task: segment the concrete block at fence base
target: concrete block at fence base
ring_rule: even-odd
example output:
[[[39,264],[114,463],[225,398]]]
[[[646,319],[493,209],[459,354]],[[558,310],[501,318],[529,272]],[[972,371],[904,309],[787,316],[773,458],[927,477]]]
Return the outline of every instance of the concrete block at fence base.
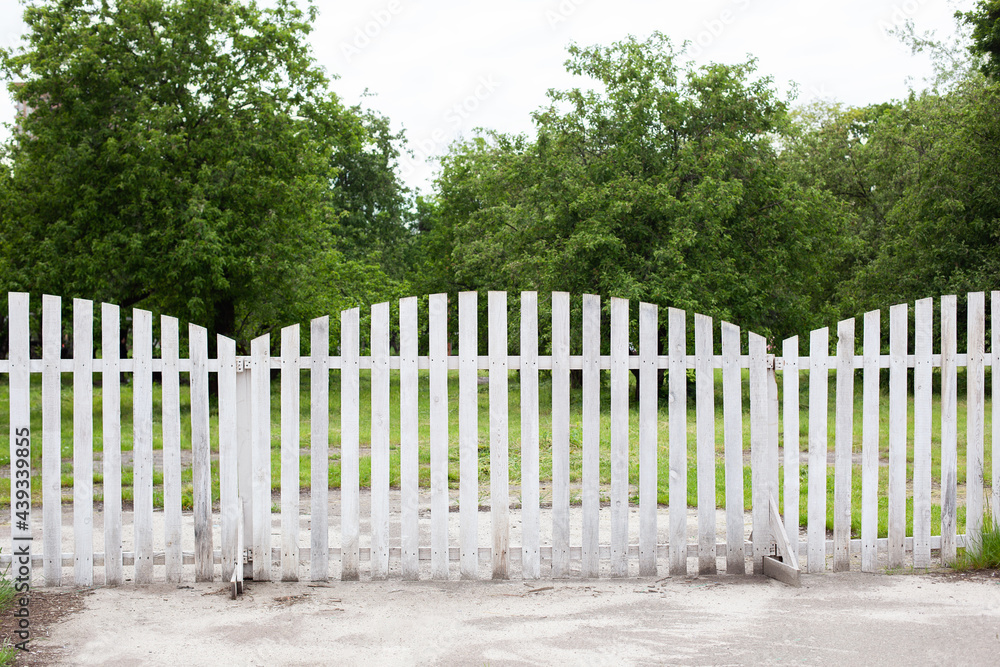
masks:
[[[763,560],[762,573],[766,576],[778,580],[791,586],[798,587],[801,585],[800,580],[800,570],[790,565],[783,562],[780,557],[770,556],[764,556]]]

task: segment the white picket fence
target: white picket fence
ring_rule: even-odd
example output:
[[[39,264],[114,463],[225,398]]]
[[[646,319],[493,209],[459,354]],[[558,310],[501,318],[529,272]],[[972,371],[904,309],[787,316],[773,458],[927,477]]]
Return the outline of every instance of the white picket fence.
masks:
[[[520,350],[509,354],[507,293],[488,295],[488,351],[478,354],[478,294],[458,296],[458,355],[450,356],[446,294],[428,297],[429,355],[418,355],[418,299],[399,301],[399,354],[390,354],[390,307],[386,302],[371,307],[370,356],[361,356],[360,311],[341,312],[340,356],[330,354],[329,318],[314,319],[310,326],[310,356],[301,356],[298,324],[281,330],[280,356],[272,356],[269,336],[252,340],[250,357],[237,357],[234,340],[219,336],[217,359],[209,358],[206,329],[189,325],[189,358],[180,358],[178,320],[164,316],[160,321],[159,358],[154,358],[152,313],[132,310],[132,358],[120,358],[121,315],[117,306],[102,305],[100,359],[93,356],[93,302],[73,300],[73,359],[61,359],[61,298],[42,297],[41,359],[30,359],[28,294],[9,293],[9,359],[0,363],[9,380],[12,472],[16,462],[16,434],[31,426],[30,374],[41,374],[41,553],[32,553],[49,586],[64,584],[63,567],[72,567],[74,585],[92,586],[99,567],[107,584],[121,584],[129,567],[135,584],[151,583],[160,564],[168,582],[180,581],[191,563],[198,581],[229,578],[241,563],[255,580],[296,579],[325,580],[337,569],[342,579],[424,576],[421,560],[435,579],[480,577],[480,559],[489,560],[493,577],[645,576],[686,574],[692,557],[699,573],[714,573],[723,557],[727,573],[759,572],[762,558],[774,545],[768,521],[768,498],[779,496],[779,430],[784,436],[783,516],[790,543],[812,572],[849,569],[856,552],[863,571],[902,566],[908,553],[915,568],[930,567],[934,548],[946,564],[980,527],[984,516],[985,367],[992,366],[994,393],[998,369],[985,349],[985,295],[969,294],[967,353],[957,353],[955,296],[940,298],[940,352],[932,352],[934,300],[916,302],[913,355],[909,353],[907,305],[890,309],[889,355],[881,354],[880,312],[865,314],[862,354],[855,354],[855,320],[838,324],[836,355],[830,355],[828,329],[811,332],[809,356],[801,356],[797,337],[784,341],[780,358],[769,354],[766,339],[750,332],[745,354],[739,328],[723,321],[719,347],[712,318],[694,315],[694,354],[689,354],[686,312],[668,308],[666,355],[658,352],[658,307],[640,303],[637,354],[629,354],[629,301],[610,299],[610,355],[601,355],[601,300],[589,294],[582,298],[582,355],[570,354],[570,295],[551,294],[551,355],[539,354],[537,294],[520,294]],[[60,374],[73,374],[73,552],[62,550]],[[120,378],[131,373],[133,396],[133,552],[123,542]],[[539,370],[551,370],[551,525],[542,531],[539,470]],[[194,518],[194,544],[183,541],[180,373],[190,381]],[[309,538],[301,536],[299,474],[300,372],[309,370],[311,479]],[[878,539],[879,369],[889,369],[888,538]],[[570,373],[572,369],[583,370],[581,507],[570,503]],[[629,377],[639,369],[638,543],[629,540]],[[371,372],[371,514],[363,524],[359,484],[361,371]],[[449,371],[458,370],[459,453],[458,539],[449,538]],[[153,373],[161,374],[164,551],[154,551]],[[958,535],[957,368],[968,367],[966,535]],[[280,546],[272,543],[270,370],[280,369]],[[512,510],[508,462],[508,383],[511,370],[520,373],[520,503]],[[95,552],[93,473],[94,380],[102,384],[103,552]],[[688,540],[688,371],[694,375],[698,539]],[[487,501],[479,488],[478,375],[488,370],[490,480]],[[419,490],[419,371],[429,375],[430,499]],[[836,371],[833,539],[826,529],[829,371]],[[397,496],[390,492],[390,383],[398,370],[400,485]],[[610,371],[610,488],[601,488],[601,371]],[[808,489],[799,489],[799,374],[808,371]],[[749,391],[753,539],[745,541],[743,392]],[[330,534],[328,470],[330,445],[340,447],[339,537]],[[217,374],[219,498],[212,498],[209,374]],[[940,368],[940,479],[932,481],[932,368]],[[38,529],[17,519],[26,506],[11,474],[11,545],[23,545]],[[853,453],[861,445],[861,539],[851,539]],[[716,463],[718,438],[724,443],[726,531],[716,529]],[[329,385],[332,371],[340,371],[340,443],[329,443]],[[658,443],[657,368],[668,376],[668,443]],[[657,501],[657,457],[668,451],[670,478],[666,528]],[[861,443],[853,438],[855,376],[860,371],[863,390]],[[719,434],[715,417],[716,369],[721,369],[724,424]],[[479,544],[480,503],[489,504],[490,544]],[[799,497],[808,493],[807,540],[799,541]],[[931,536],[934,482],[940,491],[940,535]],[[599,531],[602,492],[610,502],[610,534]],[[420,543],[419,512],[430,509],[430,543]],[[511,545],[511,512],[519,510],[521,545]],[[914,419],[908,419],[908,368],[914,368]],[[906,537],[907,484],[912,484],[912,537]],[[571,511],[582,528],[580,544],[570,543]],[[998,442],[998,401],[993,397],[991,442]],[[907,441],[912,436],[912,478],[907,478]],[[1000,478],[1000,456],[992,456],[992,480]],[[1000,485],[992,484],[992,506],[1000,507]],[[991,350],[1000,349],[1000,331],[993,326]],[[992,292],[991,313],[1000,308],[1000,292]],[[213,545],[214,522],[219,522],[221,545]]]

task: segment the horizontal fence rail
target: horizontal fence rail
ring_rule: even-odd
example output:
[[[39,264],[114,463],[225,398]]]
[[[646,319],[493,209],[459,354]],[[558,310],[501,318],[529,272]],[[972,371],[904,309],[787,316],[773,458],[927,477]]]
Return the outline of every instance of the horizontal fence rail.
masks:
[[[830,329],[811,331],[806,351],[795,337],[775,344],[726,322],[642,303],[636,314],[627,300],[583,296],[578,337],[572,336],[570,295],[551,293],[551,323],[539,323],[539,296],[522,292],[514,321],[504,292],[490,292],[482,323],[478,293],[462,293],[450,315],[447,295],[431,295],[422,314],[417,297],[402,299],[394,323],[389,303],[373,305],[365,333],[358,308],[342,312],[332,355],[329,317],[311,321],[305,355],[298,324],[252,341],[249,356],[237,356],[235,342],[219,335],[212,359],[206,329],[188,325],[185,358],[177,319],[161,316],[156,340],[151,312],[131,310],[131,331],[122,328],[119,307],[102,304],[96,340],[94,303],[72,300],[72,359],[61,359],[64,336],[61,298],[42,297],[40,331],[33,335],[29,295],[8,294],[8,359],[0,361],[10,397],[10,542],[15,548],[35,537],[33,560],[49,585],[183,580],[193,564],[195,580],[229,579],[237,567],[256,580],[342,577],[465,578],[641,576],[756,572],[775,543],[769,527],[768,498],[780,499],[787,539],[811,572],[902,567],[908,555],[917,569],[954,561],[958,549],[975,540],[989,509],[1000,507],[1000,456],[991,456],[1000,422],[995,399],[987,438],[986,367],[996,388],[1000,331],[987,325],[985,294],[968,294],[965,353],[958,353],[957,297],[918,300],[912,310],[905,304],[889,309],[887,341],[878,310]],[[40,489],[23,493],[24,439],[41,448]],[[73,471],[72,529],[65,528],[61,478],[67,465]],[[300,457],[308,437],[310,493],[307,508],[300,504]],[[123,447],[122,388],[128,383],[131,399],[131,451]],[[41,440],[32,433],[32,374],[40,376]],[[958,369],[966,368],[965,437],[959,444]],[[330,380],[339,381],[339,437],[331,438]],[[369,380],[370,429],[361,432],[361,371]],[[72,375],[72,427],[64,423],[62,374]],[[95,466],[95,392],[100,387],[101,455]],[[101,484],[101,534],[95,534],[95,472]],[[370,482],[361,487],[362,442],[370,455]],[[329,491],[331,456],[340,465],[340,489]],[[457,488],[449,489],[449,460],[457,443]],[[510,409],[519,410],[520,436],[512,440]],[[181,409],[182,378],[189,384],[190,412]],[[131,525],[122,496],[125,483],[132,491]],[[511,373],[516,374],[520,403],[510,403]],[[31,516],[31,498],[42,501],[41,524]],[[541,324],[550,333],[550,349],[539,349]],[[72,434],[71,458],[61,448],[64,429]],[[959,445],[965,453],[964,485],[959,483]],[[192,498],[192,513],[181,512],[185,488]],[[427,387],[427,413],[420,413],[420,386]],[[572,390],[571,372],[582,372],[580,392]],[[889,507],[879,537],[879,502]],[[122,340],[130,332],[130,356],[121,354]],[[480,396],[480,371],[486,371],[487,395]],[[391,466],[398,468],[398,488],[390,488]],[[1000,292],[993,292],[990,313],[1000,308]],[[40,340],[41,358],[31,358],[32,342]],[[162,497],[162,517],[154,513],[154,495]],[[181,448],[183,434],[190,434],[190,454]],[[543,403],[552,426],[540,426]],[[452,433],[451,410],[457,410],[457,435]],[[302,395],[302,372],[307,372],[309,392]],[[421,483],[421,456],[430,471]],[[962,510],[967,532],[957,533]],[[716,500],[721,477],[725,502]],[[860,531],[851,517],[860,509]],[[213,466],[220,490],[213,493]]]

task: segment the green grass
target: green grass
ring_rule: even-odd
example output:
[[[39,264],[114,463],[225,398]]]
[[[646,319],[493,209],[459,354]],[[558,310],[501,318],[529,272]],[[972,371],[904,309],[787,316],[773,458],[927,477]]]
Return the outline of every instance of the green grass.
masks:
[[[991,512],[987,511],[984,515],[982,530],[979,535],[971,537],[971,543],[959,551],[954,568],[960,570],[1000,569],[1000,528]]]
[[[11,613],[17,596],[13,582],[9,577],[9,573],[10,565],[0,574],[0,614],[7,615]],[[10,637],[5,637],[0,645],[0,667],[5,667],[8,665],[13,665],[17,654],[17,650],[13,645]]]
[[[65,374],[62,387],[61,480],[64,502],[72,501],[73,407],[71,375]],[[517,501],[520,481],[520,387],[518,373],[509,374],[509,480],[514,487],[511,498]],[[328,484],[332,489],[340,486],[340,393],[339,372],[331,372],[329,405],[330,443]],[[542,483],[551,480],[551,379],[543,372],[539,390],[540,404],[539,467]],[[303,490],[310,487],[310,385],[308,371],[301,372],[299,435],[300,439],[299,482]],[[359,408],[361,441],[360,479],[363,487],[370,487],[371,463],[369,452],[371,424],[369,372],[361,371]],[[41,501],[41,377],[33,373],[31,386],[33,491],[36,504]],[[427,373],[421,371],[418,400],[420,485],[429,487],[429,385]],[[479,385],[479,470],[481,499],[488,495],[490,474],[488,385]],[[123,500],[132,501],[132,386],[122,385]],[[456,489],[459,482],[458,375],[453,370],[449,377],[449,485]],[[661,389],[658,425],[658,501],[665,504],[669,498],[668,407]],[[583,448],[581,389],[571,390],[570,459],[571,484],[580,482]],[[716,505],[725,506],[725,483],[721,371],[717,371],[715,389]],[[398,372],[393,371],[390,392],[390,484],[398,488],[400,472],[399,393]],[[687,496],[689,505],[697,505],[696,425],[693,387],[689,386],[687,410]],[[162,465],[161,387],[153,385],[154,505],[162,507]],[[610,484],[610,390],[605,380],[601,393],[600,430],[601,434],[600,477],[602,485]],[[94,500],[103,500],[101,386],[94,387]],[[272,490],[280,490],[280,384],[272,382]],[[964,378],[958,378],[959,498],[963,497],[966,471],[965,452],[966,407]],[[638,471],[638,407],[630,397],[630,455],[629,474],[632,500],[637,499]],[[932,436],[934,494],[940,491],[940,394],[935,384]],[[808,374],[800,373],[800,417],[799,450],[808,451]],[[181,384],[182,451],[190,452],[190,387]],[[880,394],[880,460],[888,461],[888,390]],[[886,536],[888,468],[879,468],[879,535]],[[861,466],[854,465],[852,534],[860,536]],[[861,452],[861,373],[855,379],[854,453]],[[828,412],[828,449],[835,451],[835,374],[831,373]],[[750,427],[747,372],[743,375],[743,447],[748,456]],[[990,486],[991,454],[991,406],[988,400],[985,413],[986,450],[985,483]],[[801,464],[800,519],[804,526],[807,515],[808,464]],[[0,377],[0,428],[5,428],[9,409],[7,377]],[[187,510],[192,506],[192,474],[189,465],[182,472],[182,503]],[[833,466],[827,468],[827,525],[833,529]],[[913,451],[912,447],[913,397],[909,396],[909,436],[907,478],[912,479]],[[218,410],[213,400],[210,418],[213,454],[218,452]],[[744,507],[749,510],[751,498],[749,465],[744,466]],[[9,506],[9,475],[0,476],[0,499]],[[212,467],[213,498],[219,498],[219,472],[216,460]],[[0,470],[9,465],[9,450],[0,447]],[[933,505],[934,533],[939,532],[939,505]],[[964,507],[959,506],[958,531],[964,530]],[[912,497],[907,500],[908,516],[912,514]],[[542,503],[551,500],[543,492]]]

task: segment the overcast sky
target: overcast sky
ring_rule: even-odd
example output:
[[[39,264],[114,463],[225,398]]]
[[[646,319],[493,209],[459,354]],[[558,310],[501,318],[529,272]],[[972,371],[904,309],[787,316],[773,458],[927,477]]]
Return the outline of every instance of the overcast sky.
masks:
[[[349,104],[360,102],[387,115],[396,127],[404,128],[415,157],[404,160],[402,170],[407,184],[429,192],[434,165],[425,158],[443,153],[455,138],[471,136],[477,126],[512,132],[532,132],[530,113],[545,103],[547,89],[582,85],[564,72],[567,44],[609,44],[630,34],[642,38],[659,29],[678,44],[689,39],[695,62],[740,62],[750,53],[759,58],[758,73],[771,76],[784,93],[794,81],[799,87],[798,103],[820,98],[860,105],[905,97],[908,77],[918,84],[930,71],[927,57],[912,55],[886,30],[911,18],[919,30],[937,30],[941,37],[953,31],[955,9],[969,9],[974,0],[839,0],[831,3],[797,0],[703,0],[699,2],[668,0],[508,0],[488,4],[453,0],[316,0],[321,14],[311,38],[318,63],[338,78],[332,88]],[[0,0],[0,46],[17,45],[24,30],[18,0]],[[14,115],[10,100],[0,111],[0,122],[9,123]],[[0,137],[5,139],[10,131],[3,127]]]

